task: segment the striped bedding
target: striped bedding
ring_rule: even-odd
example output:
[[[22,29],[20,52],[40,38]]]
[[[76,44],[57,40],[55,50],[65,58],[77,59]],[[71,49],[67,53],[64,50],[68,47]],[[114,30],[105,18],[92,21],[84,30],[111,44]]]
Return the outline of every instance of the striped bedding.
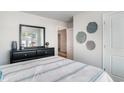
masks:
[[[40,59],[32,60],[18,63],[1,66],[0,67],[1,70],[3,75],[3,80],[2,78],[1,82],[36,82],[111,82],[113,81],[107,73],[100,69],[95,67],[78,62],[71,60],[67,59],[57,56],[52,56],[54,57],[49,57]]]

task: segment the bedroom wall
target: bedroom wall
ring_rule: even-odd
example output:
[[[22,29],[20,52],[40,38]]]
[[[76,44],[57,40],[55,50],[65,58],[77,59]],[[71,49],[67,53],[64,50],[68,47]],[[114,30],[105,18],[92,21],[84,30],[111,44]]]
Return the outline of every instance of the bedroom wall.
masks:
[[[102,67],[102,30],[103,32],[102,28],[102,24],[103,24],[102,20],[102,16],[103,12],[85,12],[78,15],[75,15],[74,18],[74,31],[73,38],[74,42],[73,44],[74,48],[73,49],[74,53],[73,57],[74,55],[74,60],[75,60],[86,63],[87,64],[93,65],[98,67]],[[86,42],[82,44],[77,43],[76,38],[77,32],[80,32],[78,31],[82,31],[86,32],[87,36],[87,40],[94,40],[96,44],[96,48],[95,49],[90,51],[91,50],[87,50],[86,45],[85,46]],[[90,22],[97,22],[98,26],[98,29],[96,33],[90,34],[89,35],[86,31],[87,24]]]
[[[66,27],[66,23],[59,21],[51,19],[38,16],[32,15],[27,13],[19,12],[0,12],[0,65],[7,64],[9,63],[9,52],[11,48],[11,41],[17,41],[18,45],[19,43],[19,24],[24,24],[37,26],[41,26],[46,27],[46,42],[47,40],[50,44],[50,47],[55,47],[55,52],[56,56],[58,53],[57,49],[58,49],[57,33],[58,29],[65,27]],[[19,45],[18,46],[19,48]]]

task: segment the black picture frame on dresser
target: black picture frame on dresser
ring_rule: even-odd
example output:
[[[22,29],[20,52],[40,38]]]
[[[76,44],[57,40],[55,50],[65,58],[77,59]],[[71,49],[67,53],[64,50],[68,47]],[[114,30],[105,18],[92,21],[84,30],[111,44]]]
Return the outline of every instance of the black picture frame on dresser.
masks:
[[[10,63],[13,64],[11,63],[16,63],[25,61],[30,60],[41,58],[47,57],[54,56],[54,48],[52,47],[50,48],[34,48],[36,49],[32,48],[34,49],[29,49],[19,50],[15,51],[11,50],[10,55]]]

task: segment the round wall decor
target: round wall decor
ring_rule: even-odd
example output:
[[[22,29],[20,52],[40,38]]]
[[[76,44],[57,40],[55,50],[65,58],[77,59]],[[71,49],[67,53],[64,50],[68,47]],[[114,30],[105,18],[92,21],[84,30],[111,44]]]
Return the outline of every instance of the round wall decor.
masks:
[[[97,23],[95,22],[90,22],[89,24],[88,22],[87,31],[87,32],[91,33],[95,33],[98,27],[97,28]]]
[[[81,31],[82,32],[78,32],[76,36],[76,39],[78,43],[84,43],[85,42],[87,37],[85,32]]]
[[[86,46],[88,50],[92,50],[95,49],[96,45],[94,41],[87,41]]]

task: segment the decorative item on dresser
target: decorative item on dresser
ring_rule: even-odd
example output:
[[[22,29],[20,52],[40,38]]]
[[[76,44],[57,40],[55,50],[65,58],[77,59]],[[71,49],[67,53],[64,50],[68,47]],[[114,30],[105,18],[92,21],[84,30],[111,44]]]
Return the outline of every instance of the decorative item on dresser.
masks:
[[[49,44],[49,42],[46,42],[45,45],[46,48],[48,48]]]
[[[21,62],[28,60],[30,60],[34,59],[47,57],[52,56],[54,56],[54,48],[32,48],[34,49],[29,49],[19,50],[15,51],[11,50],[10,55],[10,63],[14,63]]]
[[[11,48],[14,52],[15,51],[17,50],[17,41],[12,41]]]

